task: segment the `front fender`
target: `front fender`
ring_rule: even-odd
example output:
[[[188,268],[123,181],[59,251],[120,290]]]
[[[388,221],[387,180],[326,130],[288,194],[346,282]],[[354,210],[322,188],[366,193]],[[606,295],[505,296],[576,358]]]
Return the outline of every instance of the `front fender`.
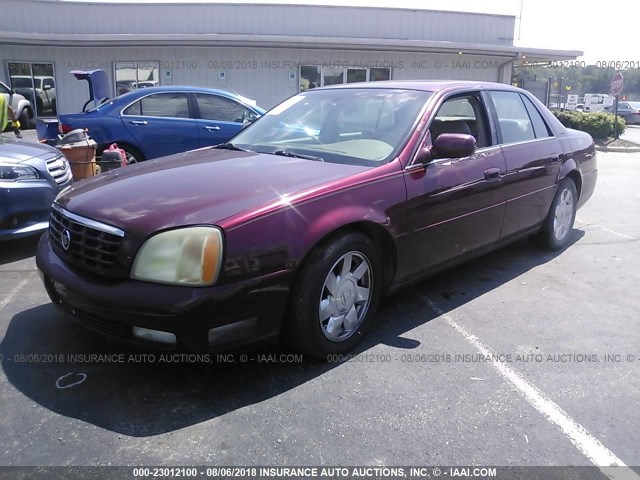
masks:
[[[392,241],[406,231],[406,192],[402,171],[385,176],[376,180],[292,204],[239,225],[220,225],[225,232],[225,269],[222,275],[223,281],[235,281],[258,275],[263,275],[285,269],[296,269],[318,244],[342,228],[357,224],[385,230]]]
[[[381,212],[369,207],[362,205],[347,205],[336,211],[327,212],[318,218],[308,226],[305,232],[303,244],[315,246],[334,232],[350,225],[371,223],[379,225],[388,230],[391,225],[391,220],[385,212]],[[296,251],[295,256],[299,258],[309,252]]]

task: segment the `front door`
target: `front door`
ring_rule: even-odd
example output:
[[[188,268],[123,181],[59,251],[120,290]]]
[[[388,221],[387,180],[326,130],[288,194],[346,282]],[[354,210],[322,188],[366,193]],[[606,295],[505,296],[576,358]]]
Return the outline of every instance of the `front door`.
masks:
[[[428,146],[441,133],[464,133],[473,135],[477,141],[477,150],[473,155],[463,158],[438,158],[429,162],[424,170],[408,170],[405,175],[408,198],[409,253],[402,255],[406,264],[399,269],[409,277],[444,266],[452,261],[471,255],[484,247],[493,245],[499,237],[503,222],[506,199],[502,181],[506,168],[501,148],[495,144],[482,97],[477,91],[449,98],[442,104],[430,126],[430,133],[426,141]]]
[[[195,95],[198,112],[198,121],[199,143],[200,147],[205,147],[227,142],[243,129],[245,120],[249,121],[255,119],[255,115],[242,104],[229,98],[214,94],[202,93],[196,93]]]

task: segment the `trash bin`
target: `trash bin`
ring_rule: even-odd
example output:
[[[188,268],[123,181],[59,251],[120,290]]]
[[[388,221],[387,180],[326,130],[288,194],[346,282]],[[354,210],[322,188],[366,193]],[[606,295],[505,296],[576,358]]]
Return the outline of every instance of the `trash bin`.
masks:
[[[96,150],[97,146],[96,142],[89,138],[85,130],[77,129],[70,132],[58,140],[57,148],[62,152],[69,163],[75,180],[81,180],[95,175],[99,173],[96,161]]]
[[[54,145],[57,139],[58,131],[58,119],[38,119],[36,125],[36,131],[38,139],[42,142],[50,145]]]

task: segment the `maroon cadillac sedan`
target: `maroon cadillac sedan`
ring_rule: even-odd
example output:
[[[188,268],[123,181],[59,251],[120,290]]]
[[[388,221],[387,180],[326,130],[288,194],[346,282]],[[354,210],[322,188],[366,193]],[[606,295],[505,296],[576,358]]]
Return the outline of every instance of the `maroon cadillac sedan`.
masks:
[[[113,339],[172,348],[182,346],[196,351],[228,349],[279,336],[297,350],[316,356],[347,352],[369,328],[381,295],[523,237],[535,234],[548,248],[563,248],[570,238],[576,211],[593,193],[597,176],[594,145],[590,135],[565,128],[533,95],[504,84],[469,82],[391,82],[339,85],[306,91],[284,101],[227,143],[137,164],[77,183],[60,194],[52,207],[49,228],[39,244],[37,264],[52,302],[79,323]]]

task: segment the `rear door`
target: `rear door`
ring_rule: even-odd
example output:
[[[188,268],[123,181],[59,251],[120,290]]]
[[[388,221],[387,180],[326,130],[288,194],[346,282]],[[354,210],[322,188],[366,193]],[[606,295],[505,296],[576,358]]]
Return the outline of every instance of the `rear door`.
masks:
[[[199,139],[196,119],[191,115],[189,93],[185,92],[162,92],[145,96],[130,105],[123,110],[121,118],[130,135],[135,139],[136,145],[147,159],[159,157],[194,149],[199,147]]]
[[[465,133],[473,135],[477,141],[477,149],[473,155],[463,158],[438,158],[429,162],[424,170],[408,168],[405,175],[408,198],[409,243],[410,253],[401,257],[408,259],[407,264],[400,267],[399,271],[418,274],[423,271],[436,269],[492,245],[498,240],[504,218],[505,196],[502,178],[506,172],[506,168],[501,148],[496,144],[482,97],[479,92],[470,92],[445,99],[430,126],[430,138],[425,142],[430,145],[438,135],[444,133]]]
[[[243,129],[245,120],[250,121],[254,120],[257,116],[249,109],[241,103],[229,98],[215,94],[203,93],[195,93],[198,122],[199,146],[202,147],[215,145],[226,142],[238,133]]]
[[[507,201],[504,224],[501,238],[507,238],[514,235],[521,234],[539,225],[547,215],[556,190],[557,180],[564,154],[560,142],[553,134],[535,105],[526,95],[512,91],[489,91],[486,96],[492,104],[498,130],[498,136],[506,163],[507,171],[504,182]]]

